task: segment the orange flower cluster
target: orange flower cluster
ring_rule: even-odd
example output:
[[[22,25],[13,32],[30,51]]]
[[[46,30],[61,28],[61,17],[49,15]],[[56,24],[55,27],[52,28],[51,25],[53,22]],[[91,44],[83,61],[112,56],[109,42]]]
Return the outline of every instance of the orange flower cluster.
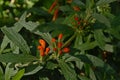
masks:
[[[50,50],[51,49],[47,47],[46,49],[46,42],[42,39],[40,39],[39,42],[40,45],[38,47],[39,53],[40,51],[40,56],[44,56],[48,54]]]
[[[53,50],[55,53],[59,53],[57,54],[59,58],[59,54],[60,55],[63,53],[67,53],[71,50],[70,49],[66,47],[64,48],[63,49],[62,37],[63,39],[63,34],[59,34],[58,39],[58,40],[57,42],[55,38],[52,38],[51,43],[52,41],[53,46]],[[46,43],[45,40],[41,39],[39,41],[40,46],[39,44],[38,49],[40,53],[40,55],[41,57],[47,55],[48,55],[48,54],[50,50],[50,48],[48,47],[46,47]]]
[[[63,44],[62,42],[63,34],[59,34],[58,38],[58,42],[57,43],[55,38],[52,38],[52,42],[54,45],[54,42],[57,46],[53,48],[53,52],[54,51],[58,52],[58,54],[66,53],[70,51],[70,49],[66,47],[64,48],[62,48]]]

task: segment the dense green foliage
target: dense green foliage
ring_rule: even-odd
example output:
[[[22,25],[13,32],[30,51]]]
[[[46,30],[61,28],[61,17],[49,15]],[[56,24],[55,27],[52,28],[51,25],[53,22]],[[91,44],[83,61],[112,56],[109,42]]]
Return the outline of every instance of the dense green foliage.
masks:
[[[0,40],[0,80],[57,80],[114,80],[120,80],[120,57],[120,17],[119,12],[120,5],[119,1],[115,0],[43,0],[0,0]]]

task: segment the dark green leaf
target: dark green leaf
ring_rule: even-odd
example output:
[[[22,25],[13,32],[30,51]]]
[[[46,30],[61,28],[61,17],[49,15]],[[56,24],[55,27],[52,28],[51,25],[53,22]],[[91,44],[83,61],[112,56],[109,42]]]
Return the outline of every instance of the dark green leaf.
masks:
[[[64,34],[69,35],[73,33],[73,29],[70,27],[64,24],[60,24],[52,23],[45,23],[47,24],[43,24],[37,27],[36,30],[39,30],[41,32],[53,32],[55,37],[57,35],[60,33],[63,33]],[[55,34],[56,31],[57,34]],[[59,33],[57,33],[58,31]]]
[[[35,57],[30,55],[24,54],[14,54],[9,53],[5,54],[1,54],[0,57],[0,62],[4,62],[9,63],[7,62],[16,63],[23,62],[21,63],[29,62],[37,60],[39,60]]]
[[[115,0],[100,0],[95,4],[98,6],[100,6],[111,3],[112,2],[117,1]]]
[[[73,3],[78,5],[84,7],[85,5],[82,1],[78,0],[73,0]]]
[[[105,24],[107,27],[111,27],[110,21],[104,16],[101,14],[96,13],[92,14],[93,17],[101,23]]]
[[[81,51],[88,50],[95,48],[97,45],[98,44],[94,41],[92,42],[87,42],[82,44],[78,47]]]
[[[102,31],[103,30],[95,30],[94,33],[94,37],[99,47],[104,50],[105,44],[104,35]]]
[[[4,75],[2,67],[0,65],[0,80],[4,80]]]
[[[30,49],[27,44],[26,42],[21,35],[11,28],[4,27],[1,29],[2,31],[9,39],[10,40],[16,45],[18,46],[23,53],[28,53],[26,54],[30,53]]]
[[[77,80],[77,75],[72,67],[71,68],[68,64],[61,60],[59,60],[59,65],[64,76],[66,80]]]
[[[32,66],[28,66],[26,69],[26,73],[23,75],[32,75],[36,73],[43,68],[42,66],[38,65],[30,65]]]

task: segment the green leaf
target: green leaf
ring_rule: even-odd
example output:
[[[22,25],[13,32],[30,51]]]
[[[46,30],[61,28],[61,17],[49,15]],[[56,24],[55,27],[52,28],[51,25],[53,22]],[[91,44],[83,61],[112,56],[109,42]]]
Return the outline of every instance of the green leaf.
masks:
[[[14,54],[9,53],[5,54],[1,54],[0,57],[0,62],[4,62],[9,63],[7,62],[16,63],[23,62],[21,63],[29,62],[37,60],[39,60],[35,57],[30,55],[24,54]]]
[[[89,70],[89,75],[91,79],[92,80],[97,80],[94,72],[91,67]]]
[[[103,71],[108,73],[109,74],[115,74],[115,70],[109,65],[107,64],[99,58],[95,56],[87,54],[86,53],[87,58],[91,61],[94,66],[103,68]]]
[[[58,65],[57,64],[50,61],[48,63],[47,61],[46,68],[49,69],[53,70],[58,67]]]
[[[92,41],[94,42],[87,42],[82,44],[77,48],[80,49],[81,51],[88,50],[95,48],[97,45],[96,41]]]
[[[1,44],[0,53],[1,55],[2,52],[7,46],[10,41],[7,37],[8,36],[4,36],[3,40]]]
[[[16,73],[16,75],[11,79],[14,80],[20,80],[24,74],[25,70],[26,69],[21,69],[21,70]]]
[[[77,34],[74,45],[75,48],[77,48],[82,45],[80,44],[83,44],[82,35],[81,34]]]
[[[68,35],[72,34],[73,33],[73,29],[67,25],[63,24],[49,23],[45,23],[47,24],[43,24],[37,27],[36,30],[40,30],[38,31],[45,33],[50,32],[54,32],[54,31],[58,34],[55,35],[54,33],[54,37],[55,36],[60,33],[61,33]],[[57,33],[58,31],[59,33]]]
[[[26,73],[23,75],[32,75],[36,73],[43,68],[43,67],[39,65],[35,66],[37,65],[30,65],[32,66],[29,65],[26,69]]]
[[[110,52],[114,52],[114,46],[109,44],[106,44],[104,48],[104,50]]]
[[[94,17],[92,18],[94,18],[99,21],[99,22],[104,24],[108,27],[111,27],[111,24],[109,20],[104,16],[101,14],[95,13],[91,15]]]
[[[14,68],[10,68],[11,63],[8,63],[5,70],[5,80],[11,80],[9,79],[17,73],[17,70],[14,70]]]
[[[73,0],[73,3],[80,6],[84,7],[85,5],[82,1],[78,0]]]
[[[46,77],[42,77],[42,79],[40,76],[39,80],[50,80]]]
[[[118,1],[116,0],[100,0],[95,4],[98,6],[100,6],[111,3],[111,2]]]
[[[21,35],[11,28],[4,27],[0,29],[2,30],[2,31],[9,39],[10,40],[16,45],[18,46],[23,53],[28,53],[26,54],[30,53],[30,50],[26,42]]]
[[[0,65],[0,80],[4,80],[4,75],[2,67]]]
[[[80,80],[90,80],[92,79],[88,79],[86,76],[82,76],[80,75],[78,76]]]
[[[105,44],[104,35],[102,31],[103,30],[95,30],[94,33],[94,37],[99,47],[104,50]]]
[[[65,80],[77,80],[77,74],[76,74],[74,69],[68,65],[68,64],[61,60],[59,60],[59,65],[61,69],[63,76],[64,74]]]

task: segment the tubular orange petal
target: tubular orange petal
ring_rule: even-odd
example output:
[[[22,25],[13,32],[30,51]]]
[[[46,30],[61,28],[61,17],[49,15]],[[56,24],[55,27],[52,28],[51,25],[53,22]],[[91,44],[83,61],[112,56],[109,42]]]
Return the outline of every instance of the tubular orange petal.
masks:
[[[42,49],[45,49],[46,43],[43,39],[40,39],[39,41],[40,45],[44,48]]]
[[[62,51],[66,53],[70,51],[70,49],[68,48],[63,48]]]
[[[57,40],[54,38],[52,38],[52,42],[55,42]]]
[[[45,51],[46,56],[50,50],[51,49],[47,47]]]
[[[57,4],[57,0],[55,0],[50,7],[48,11],[50,13],[56,5]]]
[[[62,32],[60,35],[59,33],[58,39],[62,39],[63,35]]]
[[[62,47],[62,43],[60,42],[58,42],[58,48],[61,48]]]

